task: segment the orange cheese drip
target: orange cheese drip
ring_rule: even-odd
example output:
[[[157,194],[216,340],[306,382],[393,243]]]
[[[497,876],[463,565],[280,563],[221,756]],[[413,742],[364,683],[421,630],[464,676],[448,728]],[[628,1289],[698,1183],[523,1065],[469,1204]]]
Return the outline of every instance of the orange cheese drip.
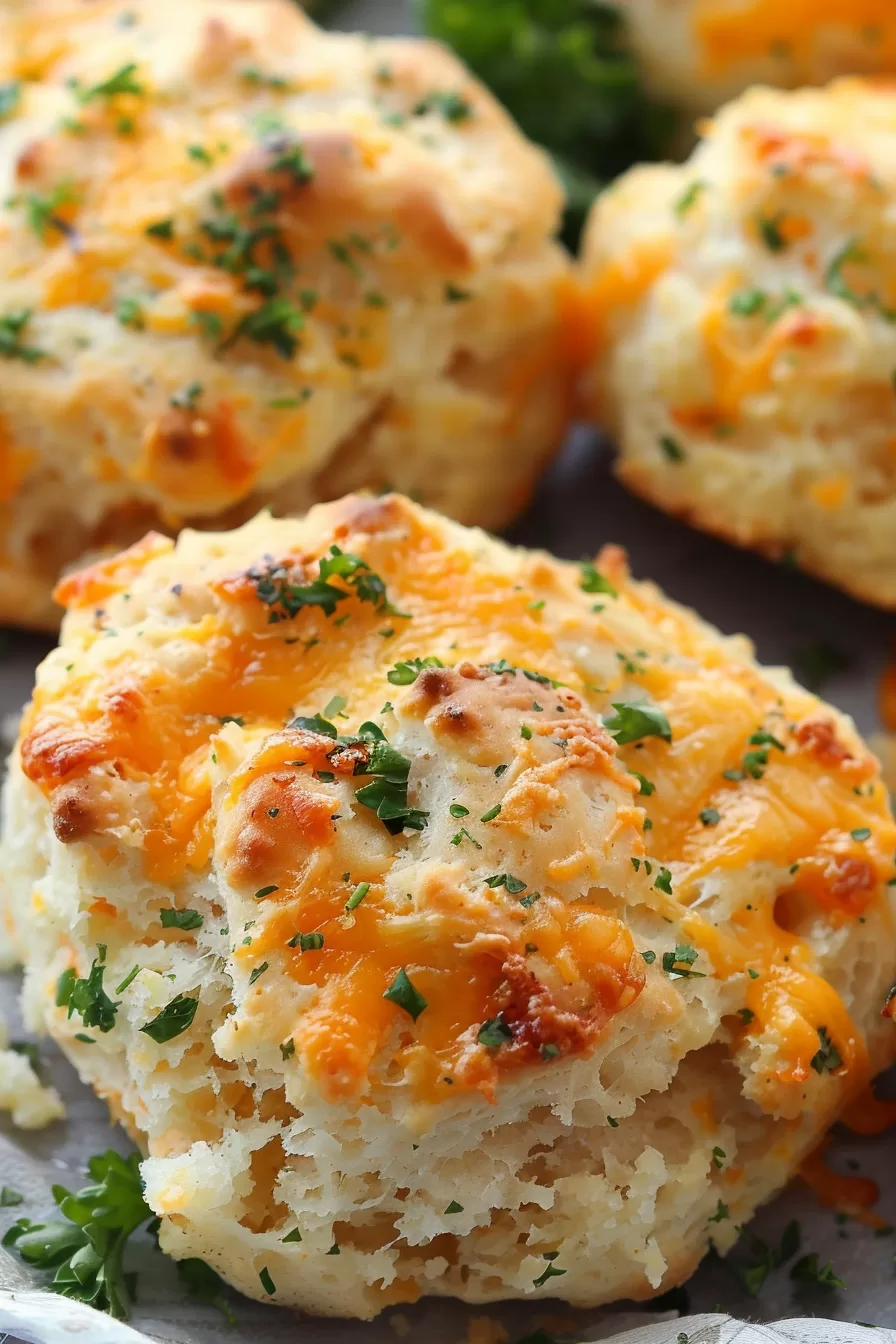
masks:
[[[886,1220],[871,1210],[880,1197],[880,1188],[874,1180],[854,1175],[843,1175],[830,1168],[826,1163],[823,1145],[804,1161],[799,1170],[799,1175],[810,1188],[823,1206],[833,1208],[875,1229],[887,1226]]]

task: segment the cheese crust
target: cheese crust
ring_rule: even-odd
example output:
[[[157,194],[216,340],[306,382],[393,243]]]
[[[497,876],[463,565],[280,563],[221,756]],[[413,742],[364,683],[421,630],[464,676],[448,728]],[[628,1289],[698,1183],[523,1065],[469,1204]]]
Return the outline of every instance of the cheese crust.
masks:
[[[761,670],[744,638],[726,638],[630,575],[615,547],[583,568],[503,545],[392,496],[318,506],[302,522],[259,518],[231,534],[184,532],[176,544],[158,536],[62,584],[62,644],[42,663],[6,788],[3,857],[5,923],[26,967],[24,1005],[31,1026],[47,1030],[143,1147],[147,1199],[161,1219],[161,1245],[175,1256],[202,1256],[245,1293],[318,1312],[365,1316],[429,1292],[475,1301],[560,1295],[581,1306],[652,1295],[689,1275],[710,1242],[726,1249],[757,1204],[781,1186],[839,1111],[894,1054],[894,1025],[882,1012],[892,971],[895,828],[877,766],[848,721],[779,671]],[[70,992],[93,974],[115,1006]]]
[[[582,262],[593,344],[583,390],[590,413],[615,431],[619,442],[618,473],[637,493],[709,531],[795,564],[874,604],[896,608],[896,262],[890,220],[896,193],[896,96],[889,87],[859,80],[841,80],[824,89],[785,93],[756,88],[723,110],[704,130],[704,138],[686,165],[634,168],[598,201],[589,223]]]
[[[652,94],[691,111],[710,112],[754,83],[787,88],[823,84],[835,77],[848,74],[881,74],[896,71],[896,32],[890,0],[751,0],[624,0],[621,8],[645,84]]]
[[[322,32],[289,0],[134,0],[19,0],[0,16],[0,619],[40,626],[59,620],[48,595],[58,572],[76,558],[129,544],[151,527],[234,525],[267,503],[283,514],[358,487],[403,489],[465,521],[498,528],[522,507],[541,463],[560,437],[570,412],[566,320],[573,296],[568,256],[554,240],[562,196],[544,153],[525,141],[504,111],[449,53],[433,43]]]

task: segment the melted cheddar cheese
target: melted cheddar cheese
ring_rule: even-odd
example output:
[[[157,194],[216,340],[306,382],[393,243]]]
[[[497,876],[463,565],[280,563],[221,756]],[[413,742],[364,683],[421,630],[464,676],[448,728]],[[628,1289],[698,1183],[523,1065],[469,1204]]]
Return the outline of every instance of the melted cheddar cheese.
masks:
[[[662,1021],[705,983],[730,1006],[729,1047],[738,1060],[765,1046],[766,1109],[788,1109],[780,1095],[830,1078],[842,1097],[861,1087],[871,1067],[864,1032],[841,993],[830,943],[866,919],[891,934],[896,831],[875,763],[844,719],[787,680],[766,675],[739,641],[727,641],[630,575],[614,548],[583,569],[469,534],[395,497],[349,499],[292,523],[261,518],[231,536],[155,538],[62,583],[57,596],[69,608],[61,650],[46,663],[21,728],[20,769],[45,798],[58,842],[99,847],[114,870],[123,825],[135,835],[146,883],[188,904],[191,885],[215,874],[238,1005],[215,1039],[219,1053],[279,1045],[328,1099],[345,1101],[399,1078],[426,1105],[474,1088],[493,1099],[509,1078],[588,1055],[629,1021]],[[92,938],[111,946],[116,909],[84,898]]]

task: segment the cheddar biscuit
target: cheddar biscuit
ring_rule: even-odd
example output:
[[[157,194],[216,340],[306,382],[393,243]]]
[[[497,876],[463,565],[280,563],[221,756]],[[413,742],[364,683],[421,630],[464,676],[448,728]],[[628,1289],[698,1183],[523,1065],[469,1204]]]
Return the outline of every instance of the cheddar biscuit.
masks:
[[[645,84],[653,94],[695,111],[712,111],[756,82],[786,88],[823,83],[839,75],[896,72],[896,32],[890,0],[810,0],[806,2],[774,0],[624,0],[621,10]]]
[[[562,195],[544,154],[524,140],[502,109],[450,54],[432,43],[321,32],[288,0],[139,0],[123,7],[117,0],[23,0],[0,14],[0,618],[41,626],[56,621],[48,594],[59,570],[78,557],[131,543],[151,527],[234,525],[267,503],[284,514],[355,487],[401,488],[468,522],[498,527],[519,510],[568,417],[566,317],[571,295],[569,258],[554,240]]]
[[[686,165],[635,168],[598,201],[588,226],[583,265],[594,347],[584,389],[590,413],[615,431],[619,444],[618,475],[639,494],[707,530],[796,564],[871,603],[896,608],[896,259],[889,220],[896,195],[896,93],[861,81],[843,80],[824,89],[785,93],[755,89],[721,112]]]
[[[712,1241],[725,1250],[757,1204],[781,1186],[848,1100],[894,1056],[895,1026],[882,1013],[892,973],[895,829],[877,767],[848,720],[778,671],[758,667],[744,638],[726,638],[630,575],[616,548],[583,567],[507,546],[392,496],[318,506],[301,522],[259,517],[233,533],[156,537],[63,583],[62,644],[42,664],[5,793],[5,916],[25,965],[24,1010],[33,1027],[47,1029],[143,1148],[147,1200],[161,1219],[161,1246],[177,1257],[202,1256],[243,1292],[312,1311],[366,1317],[429,1292],[475,1301],[561,1296],[581,1306],[652,1295],[687,1277]]]

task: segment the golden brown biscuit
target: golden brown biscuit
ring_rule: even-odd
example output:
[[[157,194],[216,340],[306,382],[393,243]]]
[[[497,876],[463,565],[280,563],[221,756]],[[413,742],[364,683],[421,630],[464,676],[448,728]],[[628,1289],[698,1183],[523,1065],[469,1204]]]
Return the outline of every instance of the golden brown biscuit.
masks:
[[[822,84],[841,74],[896,73],[896,28],[891,0],[621,0],[620,6],[646,87],[655,95],[693,111],[712,111],[756,82],[790,88],[811,84]]]
[[[259,518],[233,534],[183,533],[176,545],[160,536],[62,584],[67,613],[60,647],[42,664],[7,788],[3,863],[6,920],[26,965],[25,1011],[33,1027],[45,1027],[143,1146],[147,1199],[161,1218],[161,1245],[177,1257],[200,1255],[246,1293],[319,1312],[364,1316],[430,1292],[472,1301],[562,1296],[581,1306],[653,1295],[689,1274],[712,1241],[725,1250],[757,1204],[782,1185],[847,1100],[895,1055],[896,1027],[881,1013],[892,973],[896,831],[876,764],[847,720],[780,672],[758,668],[746,640],[726,638],[630,575],[616,548],[582,567],[511,548],[392,496],[319,506],[300,522]],[[93,969],[111,1000],[85,1012],[71,985]]]
[[[702,528],[794,563],[881,607],[896,608],[896,257],[890,220],[896,195],[896,89],[846,79],[824,89],[785,93],[755,89],[719,113],[686,165],[635,168],[598,200],[587,229],[583,265],[594,345],[584,393],[592,416],[613,428],[619,443],[618,475],[638,493]]]
[[[266,501],[282,514],[357,486],[399,486],[465,520],[498,527],[519,509],[568,416],[565,316],[571,295],[568,258],[553,240],[562,196],[543,153],[525,142],[502,109],[444,49],[429,43],[321,32],[287,0],[138,0],[20,0],[0,20],[0,619],[52,624],[49,588],[61,567],[88,552],[133,541],[148,528],[241,521]]]

